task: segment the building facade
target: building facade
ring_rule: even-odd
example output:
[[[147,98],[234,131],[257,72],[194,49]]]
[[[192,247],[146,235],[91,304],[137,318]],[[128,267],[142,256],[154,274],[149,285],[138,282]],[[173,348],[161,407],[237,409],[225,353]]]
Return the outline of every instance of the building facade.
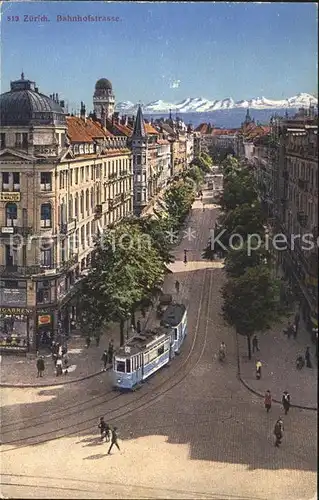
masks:
[[[89,266],[95,238],[107,226],[132,213],[133,206],[132,165],[131,153],[122,137],[115,137],[97,121],[87,118],[82,104],[80,117],[66,116],[56,96],[52,99],[40,93],[34,83],[26,79],[21,74],[21,79],[11,83],[11,90],[0,96],[1,116],[1,139],[0,162],[1,166],[0,219],[0,345],[1,351],[38,349],[41,345],[50,344],[53,338],[63,341],[68,337],[76,319],[76,309],[72,301],[84,272]]]

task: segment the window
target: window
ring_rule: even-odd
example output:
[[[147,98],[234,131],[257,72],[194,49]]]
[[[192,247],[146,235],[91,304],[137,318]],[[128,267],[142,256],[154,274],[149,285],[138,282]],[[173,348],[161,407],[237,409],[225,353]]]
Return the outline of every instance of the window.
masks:
[[[16,138],[16,141],[15,146],[18,147],[27,148],[28,144],[28,134],[26,133],[17,133],[15,134]]]
[[[1,146],[0,148],[3,149],[5,148],[6,144],[6,135],[5,133],[1,133]]]
[[[66,143],[65,139],[65,135],[63,132],[60,136],[61,141],[60,143],[61,147],[64,147],[65,145],[65,141]]]
[[[8,172],[3,172],[2,175],[2,190],[5,191],[9,190],[10,186],[9,187],[10,179],[10,173]]]
[[[125,373],[125,362],[121,361],[117,361],[116,364],[116,371],[120,372]]]
[[[75,182],[76,186],[78,183],[78,179],[79,175],[78,177],[79,171],[79,170],[77,167],[75,170]]]
[[[78,215],[78,193],[76,193],[74,203],[74,216],[77,217]]]
[[[46,249],[42,249],[40,253],[40,258],[41,266],[46,267],[51,267],[52,263],[52,249],[50,248]]]
[[[84,167],[81,167],[80,172],[80,182],[82,183],[84,180]]]
[[[40,304],[46,304],[51,302],[51,291],[50,282],[48,281],[44,281],[42,282],[38,282],[37,285],[37,303]]]
[[[81,191],[80,200],[80,212],[83,218],[84,212],[84,193],[85,192]]]
[[[82,226],[80,231],[81,245],[83,248],[85,245],[85,239],[84,226]]]
[[[6,208],[6,226],[8,227],[12,227],[17,225],[17,205],[14,203],[7,203]]]
[[[86,193],[86,199],[85,204],[86,210],[88,213],[89,209],[89,191],[87,188]]]
[[[141,155],[137,155],[136,159],[136,163],[137,165],[141,165]]]
[[[131,371],[131,361],[132,360],[128,359],[126,361],[126,373],[130,373]]]
[[[46,204],[41,204],[41,216],[40,227],[44,228],[45,227],[52,227],[52,221],[51,216],[52,218],[51,211],[51,204],[49,203],[44,203]]]
[[[164,345],[163,345],[159,347],[157,351],[157,355],[159,356],[163,354],[164,354]]]
[[[149,356],[149,360],[150,362],[156,358],[157,356],[157,349],[152,349],[154,350],[150,351]]]
[[[41,172],[40,175],[40,190],[43,191],[51,191],[52,189],[52,173],[50,172]]]

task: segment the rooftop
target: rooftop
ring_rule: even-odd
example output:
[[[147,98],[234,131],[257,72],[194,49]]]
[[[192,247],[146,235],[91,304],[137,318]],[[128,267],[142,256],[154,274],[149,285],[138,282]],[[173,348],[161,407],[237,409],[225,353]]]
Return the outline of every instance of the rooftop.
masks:
[[[138,353],[152,347],[157,344],[160,339],[165,337],[170,331],[166,328],[161,326],[151,330],[147,330],[138,335],[136,335],[129,340],[125,345],[116,350],[116,355],[120,357],[123,356],[130,356]]]
[[[171,327],[175,327],[181,322],[186,311],[186,306],[183,304],[170,304],[166,309],[163,314],[163,316],[161,322],[162,325],[166,325]]]

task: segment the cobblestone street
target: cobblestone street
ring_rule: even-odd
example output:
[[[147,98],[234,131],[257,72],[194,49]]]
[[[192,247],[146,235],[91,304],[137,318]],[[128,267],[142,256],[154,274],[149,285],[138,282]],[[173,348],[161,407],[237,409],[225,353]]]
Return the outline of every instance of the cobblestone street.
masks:
[[[9,498],[183,498],[229,500],[314,500],[317,481],[317,415],[315,411],[292,408],[284,420],[284,436],[281,448],[274,448],[273,426],[283,409],[275,402],[270,413],[265,412],[262,399],[248,390],[238,379],[237,339],[235,333],[222,319],[220,289],[225,279],[221,262],[205,262],[200,258],[217,215],[215,206],[207,203],[203,212],[201,202],[195,201],[189,225],[196,231],[196,237],[189,241],[182,240],[176,251],[176,260],[165,282],[164,291],[172,293],[175,278],[181,282],[180,300],[187,303],[189,312],[189,332],[181,353],[169,366],[149,379],[140,391],[113,399],[122,405],[115,407],[112,399],[107,400],[111,386],[110,373],[104,373],[78,383],[49,388],[2,388],[2,407],[3,436],[1,450],[2,494]],[[285,339],[279,327],[277,334],[260,336],[260,356],[264,365],[261,391],[270,380],[267,372],[271,369],[275,380],[282,378],[293,385],[278,386],[278,396],[286,388],[291,391],[292,403],[303,402],[310,407],[316,402],[314,398],[316,366],[311,372],[298,373],[300,385],[296,386],[292,350],[294,341],[304,345],[301,334],[297,341]],[[102,413],[107,421],[119,427],[121,451],[116,450],[107,456],[108,444],[100,442],[97,424]],[[246,339],[240,339],[241,376],[255,387],[254,362],[245,365]],[[61,412],[59,423],[63,433],[53,432],[51,426],[56,416],[48,417],[46,428],[39,423],[48,411]],[[24,440],[46,431],[44,443],[35,447]],[[217,353],[221,340],[227,344],[227,356],[224,363],[218,362]],[[154,399],[133,407],[149,392],[154,395]],[[201,300],[203,286],[209,286],[210,293]],[[188,251],[189,263],[182,262],[185,247]],[[73,413],[63,414],[71,403]],[[171,380],[174,373],[175,386],[166,386]],[[17,422],[16,431],[11,430],[11,422]],[[158,385],[162,381],[166,391]]]

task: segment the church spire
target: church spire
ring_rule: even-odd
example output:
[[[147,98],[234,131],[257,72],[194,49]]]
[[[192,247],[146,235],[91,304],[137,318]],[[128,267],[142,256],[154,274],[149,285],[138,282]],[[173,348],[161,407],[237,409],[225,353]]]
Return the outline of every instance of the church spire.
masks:
[[[146,137],[145,126],[142,112],[141,105],[139,105],[138,108],[136,118],[134,124],[133,134],[132,137]]]

